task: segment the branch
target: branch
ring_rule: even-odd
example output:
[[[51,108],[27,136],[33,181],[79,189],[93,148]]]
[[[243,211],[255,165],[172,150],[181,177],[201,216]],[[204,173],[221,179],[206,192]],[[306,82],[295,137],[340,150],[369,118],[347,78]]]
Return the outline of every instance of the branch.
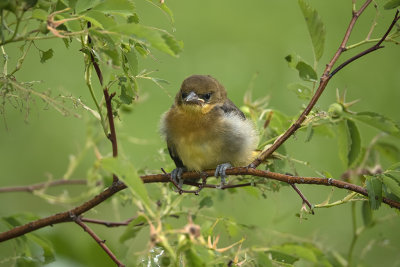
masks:
[[[120,182],[117,182],[95,197],[82,205],[68,211],[60,213],[28,223],[24,225],[16,227],[6,232],[0,233],[0,242],[15,238],[44,227],[64,222],[72,221],[71,215],[78,216],[101,203],[116,193],[126,188],[126,185]],[[329,186],[340,188],[355,192],[367,197],[368,195],[366,188],[346,182],[330,178],[306,177],[288,175],[250,168],[244,167],[236,167],[226,170],[226,175],[248,175],[263,178],[267,178],[291,184],[311,184]],[[200,173],[196,172],[186,172],[181,175],[186,184],[198,186],[203,184],[191,182],[192,180],[202,178],[214,176],[215,170],[208,170]],[[155,174],[153,175],[145,175],[141,176],[143,183],[151,183],[170,182],[170,174]],[[400,210],[400,202],[383,197],[382,202],[392,207]],[[251,186],[252,183],[235,185],[226,185],[221,188],[223,189],[246,186]],[[205,185],[204,188],[220,188],[216,185]]]
[[[89,228],[81,219],[80,217],[75,217],[77,218],[73,218],[73,219],[75,222],[76,223],[84,229],[84,231],[88,233],[102,248],[117,265],[121,267],[122,267],[126,266],[120,262],[112,252],[105,244],[105,240],[101,240],[94,232],[94,231]]]
[[[58,180],[40,183],[26,186],[17,186],[0,188],[0,193],[17,192],[27,192],[32,193],[32,192],[40,189],[62,185],[87,185],[89,181],[83,179],[79,180],[70,180],[62,179]],[[100,185],[102,183],[97,181],[96,185]]]
[[[387,31],[377,44],[343,63],[331,73],[332,68],[340,56],[346,49],[346,45],[356,22],[360,16],[372,1],[373,0],[366,0],[358,11],[353,11],[352,18],[345,33],[343,40],[330,62],[327,64],[322,76],[321,75],[319,86],[308,105],[299,117],[296,122],[292,124],[288,130],[282,135],[266,150],[261,153],[248,167],[251,168],[256,168],[268,157],[275,151],[291,136],[296,132],[313,108],[326,87],[331,78],[341,69],[357,59],[369,53],[382,48],[381,44],[392,29],[399,18],[397,12],[392,22]]]
[[[131,221],[135,219],[135,217],[133,218],[128,219],[122,222],[111,222],[102,220],[92,219],[81,217],[81,221],[84,222],[90,223],[103,225],[110,228],[112,227],[127,226]],[[139,224],[137,225],[141,225],[143,224]]]

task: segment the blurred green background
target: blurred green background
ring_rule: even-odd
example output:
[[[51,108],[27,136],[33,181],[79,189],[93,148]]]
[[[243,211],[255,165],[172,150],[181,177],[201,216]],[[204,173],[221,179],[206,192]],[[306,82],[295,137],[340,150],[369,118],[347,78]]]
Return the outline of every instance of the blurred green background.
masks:
[[[134,1],[142,24],[166,29],[184,42],[184,50],[178,59],[154,51],[154,56],[139,60],[139,69],[158,70],[153,76],[168,80],[169,84],[161,88],[149,81],[140,81],[140,99],[131,112],[122,114],[117,133],[121,151],[137,168],[158,171],[165,164],[159,161],[159,150],[166,147],[158,133],[159,118],[170,106],[182,80],[192,74],[211,74],[227,87],[229,97],[239,106],[243,104],[243,96],[255,74],[253,97],[257,98],[269,95],[271,107],[290,115],[296,115],[306,102],[287,89],[287,84],[299,81],[296,71],[289,69],[284,57],[294,51],[312,65],[313,61],[311,41],[301,12],[296,1],[257,0],[249,1],[207,0],[200,1],[188,0],[182,1],[166,1],[175,15],[175,25],[171,25],[167,16],[147,1]],[[102,131],[100,125],[88,125],[88,114],[81,119],[70,116],[64,117],[38,100],[30,105],[28,114],[8,105],[0,130],[0,187],[31,184],[59,178],[65,173],[70,155],[81,151],[88,131]],[[301,202],[293,190],[285,186],[279,193],[269,193],[267,199],[253,197],[244,193],[208,192],[214,199],[216,215],[234,218],[240,223],[257,226],[253,236],[247,236],[246,245],[263,243],[267,246],[290,240],[309,240],[321,245],[324,250],[332,249],[346,255],[352,236],[350,205],[317,210],[315,215],[301,221],[295,214],[301,209]],[[387,47],[362,58],[348,66],[333,78],[316,107],[326,110],[335,100],[335,89],[347,90],[347,100],[361,99],[353,111],[374,111],[400,121],[400,59],[399,46],[386,43]],[[45,64],[40,64],[38,51],[32,50],[17,77],[21,81],[43,81],[37,88],[52,91],[52,95],[73,95],[94,108],[84,81],[83,56],[76,43],[66,50],[61,40],[36,42],[42,51],[51,48],[57,53]],[[62,224],[39,230],[37,234],[43,234],[54,243],[59,261],[52,266],[90,266],[110,266],[111,261],[81,229],[72,224]],[[365,233],[356,244],[355,254],[365,266],[400,266],[400,220],[398,216],[379,224]],[[335,177],[339,177],[345,170],[338,157],[336,139],[316,136],[307,144],[303,133],[299,133],[286,144],[287,153],[291,156],[311,163],[314,168],[328,171]],[[325,24],[327,33],[325,51],[319,65],[319,74],[339,46],[351,15],[351,0],[317,0],[308,2],[318,11]],[[27,193],[2,193],[0,197],[0,217],[28,211],[44,217],[71,207],[77,204],[51,205],[43,199]],[[126,219],[133,214],[131,206],[124,206],[117,215],[112,208],[117,202],[110,200],[88,213],[88,217],[94,217],[112,220]],[[361,41],[367,34],[375,14],[374,8],[370,6],[355,27],[350,43]],[[320,186],[298,186],[312,203],[319,203],[326,199],[331,189]],[[119,246],[117,237],[124,229],[109,229],[93,227],[111,248]],[[380,37],[394,16],[394,11],[381,11],[373,37]],[[0,266],[10,266],[1,259],[14,255],[13,240],[0,244]],[[86,168],[95,157],[90,150],[85,156],[84,163],[72,177],[80,179],[87,177]],[[137,241],[127,244],[126,251],[144,251],[147,247],[146,232]],[[19,44],[5,46],[12,68],[20,55]],[[361,127],[363,144],[367,144],[376,133],[367,127]],[[374,213],[376,217],[397,213],[384,205]],[[105,154],[112,152],[109,143],[104,142],[100,150]],[[299,168],[301,175],[317,175],[308,168]],[[77,195],[83,188],[67,187],[71,195]],[[344,53],[342,60],[354,55],[358,50]],[[335,189],[334,198],[338,199],[346,194]],[[55,194],[63,193],[63,188],[49,190]],[[361,226],[360,204],[357,208],[358,221]],[[100,98],[101,93],[96,80],[95,84]],[[189,208],[191,196],[187,196]],[[375,1],[382,5],[383,1]]]

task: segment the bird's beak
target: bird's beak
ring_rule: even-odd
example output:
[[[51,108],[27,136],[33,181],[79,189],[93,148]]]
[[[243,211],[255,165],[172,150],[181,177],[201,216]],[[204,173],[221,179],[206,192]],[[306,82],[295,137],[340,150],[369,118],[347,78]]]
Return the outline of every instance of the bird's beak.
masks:
[[[198,95],[194,92],[192,90],[192,93],[191,91],[185,99],[185,102],[187,102],[187,104],[193,104],[202,105],[204,102],[204,100],[198,97]]]

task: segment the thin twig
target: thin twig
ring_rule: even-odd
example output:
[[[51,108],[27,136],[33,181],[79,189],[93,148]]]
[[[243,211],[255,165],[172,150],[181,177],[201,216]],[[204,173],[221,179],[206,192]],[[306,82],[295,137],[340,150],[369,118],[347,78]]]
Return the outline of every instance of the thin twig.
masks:
[[[70,180],[62,179],[58,180],[40,183],[26,186],[18,186],[6,187],[0,188],[0,193],[19,192],[28,192],[30,193],[34,191],[49,187],[52,187],[62,185],[87,185],[88,181],[83,179],[77,180]],[[97,181],[96,185],[100,185],[102,183]]]
[[[255,168],[259,166],[267,157],[271,156],[273,152],[281,146],[288,138],[294,134],[304,121],[313,108],[326,87],[329,81],[333,76],[329,74],[334,65],[337,61],[341,54],[344,52],[351,33],[357,20],[367,7],[373,0],[366,0],[363,4],[358,11],[353,11],[352,18],[346,31],[343,39],[338,49],[331,60],[327,65],[320,80],[319,86],[309,103],[305,109],[296,121],[290,127],[286,132],[282,135],[266,150],[261,153],[248,167],[251,168]]]
[[[76,223],[81,227],[85,230],[84,231],[88,233],[100,246],[109,256],[119,267],[125,267],[125,265],[119,261],[109,248],[105,245],[105,240],[101,240],[96,234],[93,230],[92,230],[83,222],[79,216],[74,218],[75,223]]]
[[[314,215],[314,211],[311,204],[304,195],[297,187],[295,184],[290,184],[292,188],[296,191],[298,195],[302,198],[303,202],[304,203],[308,206],[312,214]]]
[[[107,227],[114,227],[125,226],[129,225],[130,222],[136,218],[134,217],[121,222],[111,222],[102,220],[92,219],[81,217],[81,221],[84,222],[88,223],[97,224],[103,225]],[[143,223],[139,224],[137,225],[142,225]]]

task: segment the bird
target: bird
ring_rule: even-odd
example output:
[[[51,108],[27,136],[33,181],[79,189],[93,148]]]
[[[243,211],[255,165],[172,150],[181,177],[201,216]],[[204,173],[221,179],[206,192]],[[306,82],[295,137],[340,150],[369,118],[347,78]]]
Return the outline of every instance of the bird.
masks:
[[[253,160],[258,141],[258,134],[252,121],[246,118],[244,114],[227,96],[227,92],[222,84],[216,79],[209,75],[192,75],[184,80],[175,98],[173,105],[162,115],[160,123],[160,131],[167,144],[169,154],[177,167],[171,172],[172,179],[179,183],[180,189],[184,183],[181,178],[183,171],[201,171],[209,169],[216,169],[214,176],[221,179],[221,186],[225,184],[227,168],[245,166]]]

